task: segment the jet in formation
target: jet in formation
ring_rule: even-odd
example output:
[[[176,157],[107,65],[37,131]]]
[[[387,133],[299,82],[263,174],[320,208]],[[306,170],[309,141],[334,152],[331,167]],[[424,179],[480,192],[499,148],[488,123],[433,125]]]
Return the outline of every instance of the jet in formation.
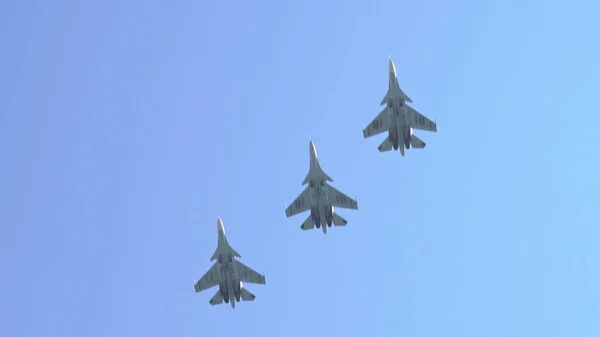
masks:
[[[345,226],[348,222],[340,216],[334,211],[334,207],[350,209],[358,209],[358,204],[356,199],[352,199],[327,183],[334,181],[323,170],[319,163],[315,147],[311,139],[309,144],[310,160],[310,166],[309,171],[301,185],[309,184],[294,201],[290,206],[286,206],[286,216],[289,217],[310,210],[311,214],[304,222],[301,226],[302,231],[311,229],[315,226],[322,229],[323,233],[327,234],[327,227],[336,226]]]
[[[394,64],[390,57],[389,64],[389,83],[388,90],[380,105],[385,107],[379,114],[363,131],[364,139],[387,131],[388,135],[378,148],[380,152],[386,152],[392,149],[400,151],[401,155],[405,156],[405,149],[414,148],[423,148],[427,145],[413,133],[413,129],[437,132],[437,125],[410,106],[406,102],[412,103],[411,99],[403,92],[399,85]],[[329,184],[333,179],[324,172],[319,163],[315,146],[311,139],[309,143],[310,164],[309,171],[301,185],[308,185],[294,201],[290,206],[285,205],[286,216],[290,217],[310,210],[310,214],[301,226],[302,231],[315,228],[322,228],[323,233],[327,235],[328,227],[337,226],[345,226],[348,222],[334,211],[334,207],[358,210],[357,200],[349,197]],[[236,302],[245,301],[254,301],[255,296],[243,287],[243,282],[259,284],[266,284],[265,276],[258,273],[236,259],[242,257],[229,244],[226,237],[222,221],[219,217],[217,221],[218,235],[218,245],[210,261],[216,261],[213,265],[197,283],[194,279],[194,286],[196,293],[218,285],[219,289],[209,302],[212,305],[231,303],[232,308],[236,307]]]
[[[363,126],[363,135],[365,139],[381,133],[388,131],[388,135],[378,148],[380,152],[386,152],[392,149],[397,150],[399,149],[402,156],[405,156],[405,149],[412,147],[418,149],[424,148],[427,145],[413,133],[413,129],[437,132],[437,125],[414,109],[406,104],[406,102],[413,102],[401,89],[397,78],[395,66],[391,58],[389,59],[389,83],[388,90],[380,105],[387,105],[372,122],[365,129]],[[404,143],[402,147],[401,141]]]
[[[265,276],[258,273],[236,259],[242,257],[228,243],[222,221],[219,217],[217,220],[218,236],[218,245],[210,261],[218,260],[214,264],[198,282],[193,281],[196,293],[218,285],[219,289],[209,302],[212,305],[221,304],[224,300],[226,304],[230,301],[232,308],[235,308],[236,302],[245,301],[254,301],[255,295],[251,293],[243,287],[243,282],[259,284],[266,284]]]

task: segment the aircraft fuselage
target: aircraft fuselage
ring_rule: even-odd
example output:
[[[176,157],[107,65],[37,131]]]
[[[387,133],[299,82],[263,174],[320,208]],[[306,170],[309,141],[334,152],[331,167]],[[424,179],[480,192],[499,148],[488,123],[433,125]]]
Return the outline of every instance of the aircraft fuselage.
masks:
[[[329,201],[327,197],[327,184],[323,181],[316,186],[310,185],[313,190],[315,197],[316,204],[311,207],[311,217],[315,226],[322,229],[325,234],[327,233],[327,227],[331,227],[333,222],[333,215],[334,209],[332,205]]]
[[[226,304],[227,303],[231,303],[232,308],[235,308],[236,302],[240,302],[241,292],[241,283],[237,275],[234,264],[235,262],[230,253],[228,256],[224,257],[221,255],[219,255],[219,267],[222,281],[219,284],[219,290]]]
[[[410,148],[412,133],[412,129],[408,121],[408,115],[404,100],[399,98],[388,100],[388,110],[391,115],[391,121],[389,131],[389,137],[394,150],[400,150],[401,155],[405,156],[405,150]],[[404,146],[400,146],[400,139],[404,144]]]

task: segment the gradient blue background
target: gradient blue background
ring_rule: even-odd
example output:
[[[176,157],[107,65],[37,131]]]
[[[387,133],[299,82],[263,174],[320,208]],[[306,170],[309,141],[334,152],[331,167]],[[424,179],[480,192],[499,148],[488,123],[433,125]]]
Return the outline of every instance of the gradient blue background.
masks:
[[[600,85],[598,4],[573,1],[339,1],[122,1],[4,1],[0,6],[0,219],[1,223],[0,336],[249,336],[600,337],[600,233],[596,211],[599,207],[598,98]],[[374,119],[387,88],[387,55],[393,56],[401,85],[419,111],[438,122],[439,133],[416,132],[427,144],[426,150],[380,154],[376,149],[385,136],[363,140],[360,127]],[[334,186],[359,200],[359,211],[339,211],[349,222],[346,228],[333,228],[328,235],[298,229],[307,214],[287,219],[283,207],[300,193],[309,162],[309,136],[314,140],[323,169],[334,179]],[[212,307],[208,302],[216,288],[195,295],[192,283],[207,271],[217,242],[216,217],[221,215],[231,245],[244,256],[241,261],[267,276],[267,286],[247,285],[258,298],[233,310],[227,305]]]

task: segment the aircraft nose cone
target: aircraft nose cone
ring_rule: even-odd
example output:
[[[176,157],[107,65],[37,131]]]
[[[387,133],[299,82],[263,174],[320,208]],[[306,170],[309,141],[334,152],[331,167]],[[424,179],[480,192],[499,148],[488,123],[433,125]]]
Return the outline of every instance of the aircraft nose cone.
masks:
[[[217,228],[219,232],[224,232],[224,227],[222,222],[220,218],[220,216],[217,220]]]
[[[312,169],[317,166],[318,166],[318,162],[316,149],[312,141],[312,139],[309,144],[310,156],[310,168]]]
[[[389,72],[395,74],[396,74],[396,71],[395,66],[390,56],[389,63]]]

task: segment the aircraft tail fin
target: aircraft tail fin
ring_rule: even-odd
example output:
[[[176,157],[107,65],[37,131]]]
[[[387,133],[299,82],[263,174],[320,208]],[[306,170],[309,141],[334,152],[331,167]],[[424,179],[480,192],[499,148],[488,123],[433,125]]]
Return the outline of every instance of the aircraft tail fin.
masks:
[[[426,144],[426,143],[413,134],[411,137],[411,146],[416,149],[420,149],[425,148]]]
[[[308,230],[313,228],[314,226],[314,224],[311,215],[309,215],[302,225],[299,227],[303,230]]]
[[[244,301],[254,301],[256,296],[244,288],[242,288],[241,291],[241,299]]]
[[[222,295],[221,294],[220,290],[218,290],[216,294],[213,296],[209,302],[212,305],[217,305],[222,303],[223,301],[224,300]]]
[[[377,149],[381,152],[386,152],[391,150],[392,148],[392,143],[389,137],[390,136],[387,136]]]
[[[333,220],[332,221],[335,226],[346,226],[347,222],[347,220],[346,220],[340,216],[336,213],[334,212],[333,216]]]

